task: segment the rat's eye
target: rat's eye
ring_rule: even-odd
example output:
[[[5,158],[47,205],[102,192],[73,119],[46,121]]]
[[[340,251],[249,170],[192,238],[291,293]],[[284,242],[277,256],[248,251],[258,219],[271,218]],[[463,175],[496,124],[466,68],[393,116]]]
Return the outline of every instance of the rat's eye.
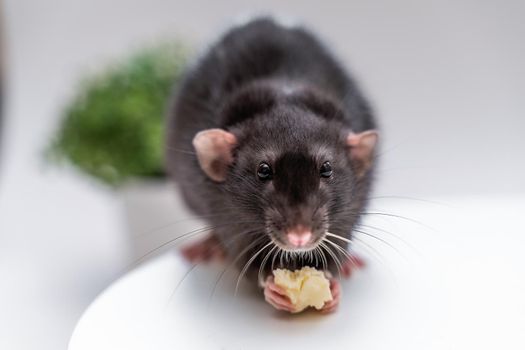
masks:
[[[330,162],[329,163],[328,161],[323,163],[320,169],[320,173],[321,177],[327,178],[331,177],[332,173],[332,168]]]
[[[264,180],[270,180],[272,177],[272,170],[270,166],[266,163],[265,164],[264,162],[259,164],[257,172],[259,179]]]

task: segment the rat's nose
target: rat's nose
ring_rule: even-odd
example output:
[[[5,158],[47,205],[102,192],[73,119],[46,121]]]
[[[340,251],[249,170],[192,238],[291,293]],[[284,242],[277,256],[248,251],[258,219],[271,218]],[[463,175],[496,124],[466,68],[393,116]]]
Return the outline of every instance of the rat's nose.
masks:
[[[297,247],[302,247],[308,244],[311,240],[312,234],[310,229],[301,225],[297,226],[287,230],[286,234],[288,241],[292,246]]]

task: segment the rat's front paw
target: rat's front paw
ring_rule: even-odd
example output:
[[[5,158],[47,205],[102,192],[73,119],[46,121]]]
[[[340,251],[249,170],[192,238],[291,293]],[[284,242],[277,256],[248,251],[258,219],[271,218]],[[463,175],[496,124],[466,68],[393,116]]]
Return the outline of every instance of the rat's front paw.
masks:
[[[339,304],[341,292],[341,288],[339,280],[335,279],[336,278],[331,278],[330,281],[330,289],[332,296],[333,300],[326,302],[322,309],[320,311],[323,313],[329,313],[334,312],[337,308]]]
[[[265,300],[276,309],[290,312],[294,312],[295,309],[290,300],[286,295],[283,289],[275,284],[273,276],[268,276],[265,282],[264,291]]]
[[[196,263],[214,261],[223,261],[226,255],[222,245],[215,235],[212,234],[206,238],[198,242],[192,244],[182,249],[182,254],[188,261],[192,263]]]
[[[341,273],[343,277],[348,278],[352,275],[353,271],[364,267],[365,265],[365,261],[361,258],[355,255],[350,256],[346,258],[346,259],[342,265],[341,269]]]

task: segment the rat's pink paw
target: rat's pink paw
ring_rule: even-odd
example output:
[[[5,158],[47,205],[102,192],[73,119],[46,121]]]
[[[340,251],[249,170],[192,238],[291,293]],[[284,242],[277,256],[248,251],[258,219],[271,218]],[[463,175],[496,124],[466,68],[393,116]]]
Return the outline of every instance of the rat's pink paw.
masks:
[[[288,297],[286,296],[284,291],[278,286],[274,282],[273,276],[268,276],[265,283],[264,292],[265,300],[276,309],[290,312],[294,312],[294,307]]]
[[[334,312],[337,308],[339,304],[340,300],[341,290],[340,282],[336,279],[331,277],[330,282],[330,288],[332,295],[333,300],[326,302],[324,306],[320,311],[323,313],[329,313]]]
[[[225,258],[225,253],[223,248],[220,242],[214,235],[210,235],[210,236],[201,241],[192,244],[182,249],[182,255],[189,261],[193,263],[205,262],[212,261],[223,261]]]
[[[352,272],[365,266],[365,261],[361,258],[357,256],[353,255],[351,257],[346,259],[342,266],[341,271],[341,273],[344,277],[349,278],[352,274]]]

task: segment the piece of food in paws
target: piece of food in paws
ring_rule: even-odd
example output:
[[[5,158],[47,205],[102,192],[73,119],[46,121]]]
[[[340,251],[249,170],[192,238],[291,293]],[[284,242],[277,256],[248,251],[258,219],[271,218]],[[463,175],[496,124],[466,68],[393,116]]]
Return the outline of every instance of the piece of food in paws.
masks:
[[[300,312],[310,306],[314,307],[319,310],[323,308],[325,302],[333,300],[330,288],[330,282],[325,276],[323,272],[310,267],[304,267],[300,270],[291,271],[284,269],[277,269],[273,271],[274,279],[274,283],[283,289],[295,308],[294,312]]]

